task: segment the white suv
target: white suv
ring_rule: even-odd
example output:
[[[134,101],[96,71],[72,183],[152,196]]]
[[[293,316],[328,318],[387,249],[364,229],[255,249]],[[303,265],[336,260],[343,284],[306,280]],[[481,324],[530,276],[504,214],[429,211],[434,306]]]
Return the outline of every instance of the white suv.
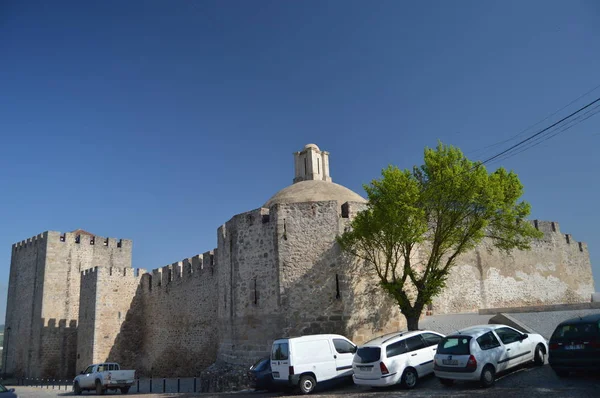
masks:
[[[433,372],[433,358],[438,344],[445,335],[430,331],[412,331],[410,332],[398,332],[382,336],[370,341],[359,347],[354,356],[352,367],[354,372],[353,379],[355,384],[376,387],[382,387],[401,383],[407,388],[414,388],[419,378]]]
[[[525,334],[515,329],[505,325],[490,325],[472,326],[445,337],[439,344],[434,361],[434,372],[443,385],[452,385],[455,380],[469,380],[480,381],[483,387],[491,387],[494,383],[496,373],[500,372],[521,364],[532,361],[537,365],[543,366],[548,349],[545,339],[540,334]]]

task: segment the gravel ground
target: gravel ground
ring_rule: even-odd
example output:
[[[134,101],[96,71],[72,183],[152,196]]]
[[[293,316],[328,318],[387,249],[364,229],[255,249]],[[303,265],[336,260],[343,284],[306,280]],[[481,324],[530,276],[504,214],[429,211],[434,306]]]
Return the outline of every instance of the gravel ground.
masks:
[[[382,389],[372,389],[361,387],[345,385],[321,389],[311,396],[315,397],[338,397],[342,396],[346,398],[363,397],[427,397],[431,396],[464,397],[474,396],[497,397],[517,396],[528,397],[598,397],[600,389],[600,376],[574,375],[566,379],[559,379],[548,365],[541,367],[526,366],[499,377],[495,386],[489,389],[481,389],[476,384],[458,383],[451,387],[444,387],[432,376],[423,378],[415,390],[407,391],[400,388]],[[247,391],[243,392],[212,394],[128,394],[127,397],[143,397],[148,398],[171,397],[240,397],[244,396],[257,397],[283,397],[292,395],[281,393],[261,393]],[[35,388],[31,387],[15,387],[20,397],[35,398],[74,396],[71,392]],[[110,393],[106,396],[122,395],[118,393]],[[82,397],[95,395],[86,393]]]

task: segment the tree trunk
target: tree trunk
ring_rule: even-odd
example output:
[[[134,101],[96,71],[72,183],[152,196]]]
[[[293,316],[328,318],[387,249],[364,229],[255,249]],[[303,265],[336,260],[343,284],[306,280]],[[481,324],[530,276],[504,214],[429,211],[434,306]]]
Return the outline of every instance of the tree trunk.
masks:
[[[413,314],[405,314],[405,315],[407,322],[407,326],[409,331],[416,330],[418,330],[419,317],[418,313],[417,315]]]

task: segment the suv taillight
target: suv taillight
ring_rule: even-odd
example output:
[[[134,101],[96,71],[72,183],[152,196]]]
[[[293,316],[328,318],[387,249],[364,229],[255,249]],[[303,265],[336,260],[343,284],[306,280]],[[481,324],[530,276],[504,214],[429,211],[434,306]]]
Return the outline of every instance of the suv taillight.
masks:
[[[470,356],[467,363],[466,367],[470,369],[474,369],[477,368],[477,362],[474,356],[472,355],[470,355]]]
[[[380,370],[382,375],[388,374],[389,372],[389,371],[386,366],[383,362],[380,362]]]
[[[554,342],[549,344],[549,349],[554,350],[559,348],[559,347],[558,343]]]

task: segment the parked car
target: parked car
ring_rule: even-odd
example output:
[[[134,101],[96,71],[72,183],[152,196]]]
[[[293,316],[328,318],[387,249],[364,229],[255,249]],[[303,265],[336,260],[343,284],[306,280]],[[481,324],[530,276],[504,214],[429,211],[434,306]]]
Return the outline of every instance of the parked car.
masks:
[[[0,398],[18,398],[18,396],[15,392],[15,388],[7,389],[4,385],[0,384]]]
[[[560,323],[556,328],[551,337],[549,343],[549,363],[556,374],[560,377],[567,377],[571,371],[585,370],[594,371],[600,371],[600,314],[595,314],[582,317],[573,318]]]
[[[283,384],[294,387],[298,387],[301,393],[308,394],[312,392],[318,383],[339,378],[352,376],[352,360],[357,346],[344,336],[333,334],[320,334],[291,338],[287,338],[275,340],[272,345],[271,362],[273,381],[277,384]]]
[[[539,334],[526,334],[506,325],[489,325],[472,326],[443,338],[438,345],[436,354],[434,358],[434,372],[443,385],[452,385],[455,380],[469,380],[480,381],[483,387],[489,387],[494,384],[496,374],[524,363],[532,361],[537,365],[543,365],[548,349],[545,339]]]
[[[109,390],[120,390],[122,394],[127,394],[130,388],[135,383],[135,370],[121,370],[119,364],[115,363],[102,363],[90,365],[75,378],[73,384],[73,390],[76,395],[80,395],[82,391],[93,390],[100,395]]]
[[[259,360],[254,364],[250,368],[248,372],[248,377],[250,384],[250,386],[256,390],[269,390],[273,389],[273,383],[272,372],[270,362],[270,358],[266,357]]]
[[[385,335],[370,341],[359,347],[353,359],[353,379],[355,384],[376,387],[400,384],[407,388],[411,389],[416,386],[419,378],[433,372],[433,359],[438,344],[445,335],[430,331],[399,332]]]

